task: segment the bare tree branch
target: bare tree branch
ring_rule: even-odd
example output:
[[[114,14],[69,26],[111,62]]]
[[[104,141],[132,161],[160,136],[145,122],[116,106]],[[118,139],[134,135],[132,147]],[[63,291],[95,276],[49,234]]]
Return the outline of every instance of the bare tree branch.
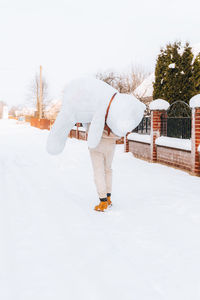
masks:
[[[37,111],[39,110],[38,106],[39,100],[38,102],[39,97],[39,93],[40,79],[38,74],[36,73],[28,88],[29,91],[28,91],[26,103],[30,104],[33,106],[35,106]],[[42,89],[43,105],[42,110],[43,112],[48,104],[47,98],[48,96],[48,87],[46,79],[43,76],[42,81]]]
[[[112,71],[108,72],[99,72],[96,74],[96,78],[102,80],[112,86],[116,89],[121,93],[135,94],[134,93],[134,91],[142,82],[149,74],[150,73],[145,72],[143,68],[138,66],[132,66],[130,71],[126,73],[117,73]]]

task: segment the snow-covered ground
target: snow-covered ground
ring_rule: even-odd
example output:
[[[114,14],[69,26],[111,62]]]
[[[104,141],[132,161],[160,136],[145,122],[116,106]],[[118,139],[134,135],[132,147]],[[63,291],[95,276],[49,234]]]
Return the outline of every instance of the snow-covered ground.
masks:
[[[123,146],[117,146],[113,167],[114,171],[113,188],[113,207],[106,213],[94,212],[93,207],[98,201],[93,181],[91,164],[89,158],[86,142],[68,139],[66,150],[56,158],[45,153],[45,145],[48,132],[32,128],[27,125],[18,125],[13,121],[3,121],[0,125],[0,299],[5,300],[103,300],[180,300],[200,300],[200,179],[178,170],[136,159],[129,153],[123,153]]]

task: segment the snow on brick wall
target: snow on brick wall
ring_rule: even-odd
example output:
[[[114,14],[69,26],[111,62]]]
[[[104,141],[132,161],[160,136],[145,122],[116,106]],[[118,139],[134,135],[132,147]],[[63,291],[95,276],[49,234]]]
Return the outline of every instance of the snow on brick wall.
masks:
[[[185,150],[187,151],[191,151],[191,140],[187,139],[183,139],[168,137],[160,136],[162,137],[158,137],[155,142],[156,144],[156,145],[168,147],[179,149]]]
[[[152,110],[167,110],[169,107],[169,103],[166,101],[162,99],[157,99],[151,102],[149,107],[151,111]]]
[[[161,137],[156,139],[157,143],[156,149],[157,148],[156,154],[157,152],[156,160],[157,162],[166,164],[175,167],[188,171],[191,171],[191,151],[188,149],[191,149],[191,143],[188,139],[185,146],[185,140],[170,138],[164,139],[164,143],[162,138]],[[151,149],[150,144],[140,141],[132,140],[128,139],[128,146],[129,152],[133,153],[134,156],[138,158],[145,159],[149,161],[153,160],[152,159],[151,154]],[[179,140],[179,145],[178,145],[177,141],[173,141],[175,140]],[[175,148],[176,147],[174,146],[177,146],[181,149]],[[171,143],[168,142],[172,139]],[[182,147],[183,149],[180,148]]]
[[[193,108],[200,107],[200,94],[198,94],[196,95],[191,98],[189,103],[191,108]]]
[[[86,132],[84,131],[86,131],[84,127],[78,127],[78,131]],[[77,126],[75,126],[71,129],[76,130],[77,130]]]
[[[150,144],[150,135],[141,134],[135,133],[130,133],[130,135],[129,133],[127,137],[128,139],[129,140],[136,141]]]

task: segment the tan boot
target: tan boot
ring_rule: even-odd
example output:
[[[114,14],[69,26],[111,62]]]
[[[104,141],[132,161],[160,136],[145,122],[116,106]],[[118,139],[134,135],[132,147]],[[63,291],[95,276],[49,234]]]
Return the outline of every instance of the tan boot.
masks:
[[[107,210],[108,206],[108,201],[100,201],[99,205],[95,206],[94,210],[95,209],[97,211],[105,212],[103,211]]]
[[[107,196],[108,207],[111,207],[112,205],[111,196]]]

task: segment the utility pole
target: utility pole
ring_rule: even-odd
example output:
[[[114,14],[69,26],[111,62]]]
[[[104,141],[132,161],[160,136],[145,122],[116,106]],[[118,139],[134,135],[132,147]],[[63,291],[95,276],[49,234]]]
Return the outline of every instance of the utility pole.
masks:
[[[42,104],[43,100],[42,85],[42,66],[40,66],[40,76],[39,91],[39,105],[38,116],[40,120],[43,116],[43,111],[42,113],[43,107],[43,102]]]
[[[36,115],[37,118],[39,118],[39,84],[36,76],[36,86],[37,100]]]

